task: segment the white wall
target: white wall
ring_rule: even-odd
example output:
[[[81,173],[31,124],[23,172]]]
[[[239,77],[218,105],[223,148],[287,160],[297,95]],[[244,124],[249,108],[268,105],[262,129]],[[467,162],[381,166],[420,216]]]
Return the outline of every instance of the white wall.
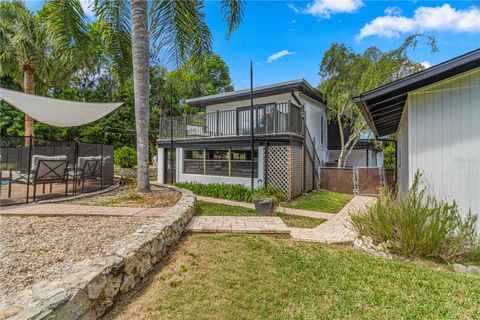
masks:
[[[409,163],[408,159],[409,153],[409,140],[408,113],[409,111],[408,104],[406,104],[399,124],[399,128],[397,134],[397,161],[398,159],[397,167],[398,183],[400,192],[404,197],[407,193],[409,188],[409,173],[408,169]]]
[[[411,184],[416,171],[420,170],[428,181],[431,190],[439,197],[456,201],[460,208],[465,214],[470,208],[475,213],[480,214],[480,68],[477,69],[409,94],[408,102],[409,106],[408,122],[410,134],[409,139],[409,183]],[[480,221],[478,227],[480,231]]]
[[[312,138],[315,137],[315,148],[320,159],[320,161],[327,161],[328,130],[326,110],[325,106],[319,102],[305,95],[300,93],[298,97],[305,107],[306,117],[306,123]],[[321,138],[322,120],[323,122],[323,144]]]
[[[223,103],[219,104],[215,104],[206,106],[206,112],[215,112],[218,110],[222,111],[227,110],[231,110],[236,109],[242,107],[246,107],[250,106],[250,99],[248,99],[232,102]],[[254,104],[281,103],[285,103],[289,101],[295,102],[292,96],[289,92],[284,94],[274,95],[266,97],[256,98],[254,100]]]
[[[368,153],[368,167],[383,167],[383,154],[380,152],[375,152],[370,150],[364,149],[356,149],[352,150],[351,154],[348,156],[346,164],[347,167],[367,167],[367,151]],[[340,150],[329,150],[328,155],[328,162],[334,162],[338,160],[340,154]]]

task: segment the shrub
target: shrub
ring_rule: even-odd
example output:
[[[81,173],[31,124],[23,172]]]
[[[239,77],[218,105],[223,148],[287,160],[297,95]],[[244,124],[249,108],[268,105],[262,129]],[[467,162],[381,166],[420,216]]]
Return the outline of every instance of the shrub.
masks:
[[[384,190],[375,205],[369,209],[365,215],[357,214],[352,216],[352,225],[359,235],[371,237],[377,243],[389,241],[391,245],[390,251],[404,256],[439,259],[447,261],[454,260],[476,259],[479,251],[479,240],[475,228],[477,216],[470,214],[464,219],[460,216],[457,205],[438,200],[433,196],[429,194],[427,188],[420,189],[419,184],[422,175],[416,173],[412,187],[405,199],[401,200],[394,191]]]
[[[178,182],[174,184],[179,187],[187,189],[198,195],[206,196],[216,198],[220,198],[238,201],[250,202],[253,192],[252,190],[242,185],[238,184],[224,184],[216,183],[204,184],[196,182]]]
[[[137,163],[137,158],[135,149],[132,148],[128,146],[124,146],[114,151],[114,164],[122,168],[133,168]]]
[[[269,196],[274,196],[280,202],[285,200],[285,196],[280,189],[272,186],[268,186],[253,190],[243,185],[237,184],[224,184],[216,183],[204,184],[196,182],[178,182],[173,184],[179,187],[187,189],[198,195],[206,196],[215,198],[219,198],[245,202],[251,202],[254,194],[260,191]]]
[[[286,199],[285,195],[281,189],[277,187],[271,186],[269,185],[255,190],[252,197],[252,200],[262,200],[269,199],[271,200],[277,205],[282,202]]]

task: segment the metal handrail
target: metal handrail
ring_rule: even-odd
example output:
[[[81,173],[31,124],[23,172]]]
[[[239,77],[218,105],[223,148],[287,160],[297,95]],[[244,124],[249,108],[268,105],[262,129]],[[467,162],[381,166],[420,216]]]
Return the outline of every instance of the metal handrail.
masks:
[[[248,107],[229,110],[225,110],[178,117],[164,118],[160,119],[159,127],[160,139],[165,140],[170,139],[171,126],[173,126],[173,139],[184,139],[218,137],[225,136],[246,136],[250,135],[250,113]],[[255,135],[286,133],[294,134],[302,136],[302,116],[300,107],[289,102],[287,103],[275,103],[256,105],[254,112],[254,125]]]

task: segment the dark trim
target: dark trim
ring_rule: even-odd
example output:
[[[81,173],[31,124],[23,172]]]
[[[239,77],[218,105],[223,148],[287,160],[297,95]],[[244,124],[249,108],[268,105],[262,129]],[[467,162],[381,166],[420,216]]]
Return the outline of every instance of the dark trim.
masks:
[[[194,140],[190,139],[184,140],[174,140],[174,147],[197,146],[242,146],[246,146],[250,145],[250,136],[246,136],[238,137],[234,136],[232,137],[216,137],[205,139],[198,139]],[[263,143],[269,143],[269,145],[290,145],[301,146],[303,139],[302,137],[294,135],[284,134],[272,136],[271,135],[265,136],[255,136],[254,143],[257,145]],[[170,148],[170,143],[166,140],[161,141],[157,141],[158,147],[163,148]]]
[[[327,104],[321,93],[307,82],[305,79],[298,79],[285,82],[262,86],[253,89],[254,98],[258,98],[284,93],[288,93],[293,91],[300,92],[313,99],[325,104]],[[250,99],[250,88],[247,89],[201,97],[189,99],[186,100],[186,103],[193,106],[197,106],[201,107],[214,104],[231,102]]]
[[[409,92],[419,89],[452,77],[480,67],[480,48],[434,66],[390,83],[361,94],[353,99],[359,108],[367,123],[374,133],[376,137],[385,136],[396,132],[406,103]],[[385,119],[388,115],[388,121]]]

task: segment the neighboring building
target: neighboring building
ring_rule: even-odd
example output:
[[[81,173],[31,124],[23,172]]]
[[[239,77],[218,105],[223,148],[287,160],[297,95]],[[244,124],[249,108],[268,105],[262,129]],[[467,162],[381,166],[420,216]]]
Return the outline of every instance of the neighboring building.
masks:
[[[325,104],[320,93],[304,80],[296,80],[254,88],[254,154],[251,153],[250,114],[250,90],[242,90],[186,100],[188,105],[205,108],[205,112],[189,116],[162,119],[160,125],[158,182],[193,181],[204,183],[218,183],[241,184],[251,187],[251,160],[254,156],[254,187],[262,186],[266,183],[278,186],[284,190],[289,198],[313,189],[318,181],[318,167],[327,160],[327,121]],[[174,154],[168,151],[173,143]],[[173,140],[169,134],[173,130]]]
[[[455,200],[464,215],[470,210],[474,213],[480,214],[480,49],[479,49],[360,95],[354,99],[361,110],[368,124],[378,138],[397,133],[398,182],[402,195],[406,194],[417,171],[422,172],[432,192],[437,196],[451,201]]]
[[[383,152],[375,143],[373,139],[359,139],[350,154],[347,158],[346,167],[383,167]],[[339,129],[337,122],[333,122],[328,124],[328,160],[325,165],[331,167],[337,167],[341,149],[341,143]],[[349,134],[345,129],[345,139],[348,139]]]

